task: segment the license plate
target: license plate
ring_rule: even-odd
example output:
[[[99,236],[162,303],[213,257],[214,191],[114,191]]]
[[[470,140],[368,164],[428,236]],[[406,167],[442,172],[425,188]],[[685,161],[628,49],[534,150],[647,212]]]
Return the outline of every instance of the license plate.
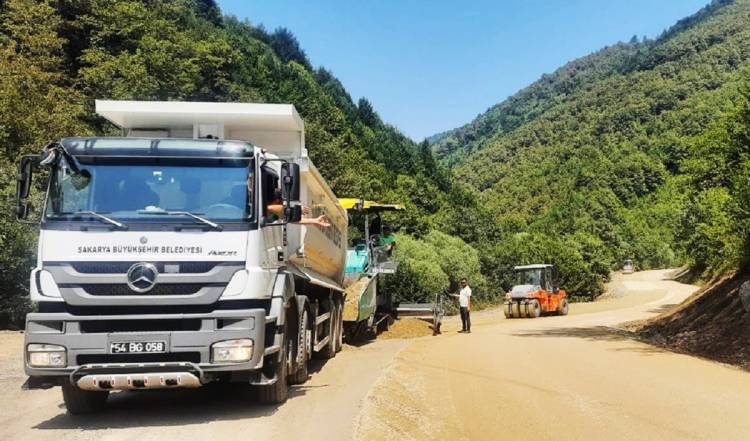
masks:
[[[162,353],[166,352],[166,341],[139,341],[137,342],[114,342],[110,343],[110,352],[113,354],[138,353]]]

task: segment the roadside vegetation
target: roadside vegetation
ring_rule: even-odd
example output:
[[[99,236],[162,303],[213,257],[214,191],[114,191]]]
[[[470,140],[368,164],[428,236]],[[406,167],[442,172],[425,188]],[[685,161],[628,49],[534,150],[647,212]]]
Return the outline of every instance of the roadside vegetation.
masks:
[[[458,181],[470,183],[501,229],[498,240],[477,242],[490,284],[506,285],[507,266],[512,262],[544,259],[561,266],[564,286],[576,294],[597,294],[612,268],[618,268],[625,259],[633,259],[640,269],[667,267],[687,263],[704,281],[723,272],[747,268],[750,245],[750,105],[750,1],[714,1],[691,17],[686,17],[653,41],[636,37],[571,62],[492,108],[464,127],[431,137],[432,147],[444,164],[451,166]]]
[[[480,304],[495,302],[512,284],[513,265],[543,262],[556,264],[562,273],[561,286],[576,296],[598,296],[610,271],[631,258],[642,269],[689,263],[699,272],[707,275],[747,265],[749,244],[750,150],[750,0],[715,1],[696,14],[681,21],[654,40],[633,38],[572,62],[488,110],[466,126],[415,143],[381,119],[367,98],[353,99],[330,70],[314,66],[291,31],[283,28],[270,31],[259,25],[222,14],[213,0],[0,0],[0,180],[0,327],[20,325],[27,310],[28,272],[36,257],[36,227],[16,223],[13,214],[15,164],[21,154],[37,153],[47,142],[71,135],[117,135],[115,128],[93,114],[93,99],[182,100],[278,102],[294,104],[305,120],[309,153],[338,196],[404,203],[408,210],[385,219],[398,231],[400,271],[386,282],[398,301],[430,301],[435,293],[455,289],[458,279],[467,276]]]

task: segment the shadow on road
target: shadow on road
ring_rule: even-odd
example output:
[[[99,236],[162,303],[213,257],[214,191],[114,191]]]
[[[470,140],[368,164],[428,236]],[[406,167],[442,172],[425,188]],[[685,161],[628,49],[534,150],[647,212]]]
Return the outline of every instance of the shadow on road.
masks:
[[[349,337],[345,342],[346,345],[351,346],[357,348],[363,347],[374,343],[376,339],[372,337],[368,336],[357,336],[355,337]]]
[[[514,332],[512,335],[516,337],[525,337],[548,338],[552,337],[565,338],[579,338],[591,341],[626,342],[641,342],[636,335],[630,332],[606,326],[588,327],[554,328]],[[639,345],[613,349],[616,351],[626,351],[637,352],[647,354],[664,353],[664,349],[649,345]]]
[[[650,313],[654,313],[659,314],[667,312],[680,305],[678,304],[665,304],[658,307],[648,311]]]
[[[273,415],[281,405],[263,405],[258,403],[256,394],[252,387],[236,383],[230,384],[211,384],[198,389],[153,390],[112,392],[106,406],[102,411],[92,415],[73,416],[66,414],[64,404],[60,404],[61,413],[36,425],[33,429],[46,430],[70,429],[91,430],[137,427],[177,426],[189,424],[202,424],[214,421],[227,421],[263,417]],[[289,394],[290,401],[304,396],[309,389],[329,386],[325,385],[309,386],[304,384],[290,387]],[[313,375],[321,370],[327,360],[311,360],[308,372]]]

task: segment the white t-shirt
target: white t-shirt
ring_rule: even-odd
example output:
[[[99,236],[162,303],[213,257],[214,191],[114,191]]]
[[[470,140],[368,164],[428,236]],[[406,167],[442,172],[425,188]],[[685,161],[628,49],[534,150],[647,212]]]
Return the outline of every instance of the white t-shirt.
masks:
[[[469,305],[469,301],[472,294],[471,288],[467,285],[467,286],[461,289],[459,293],[459,303],[460,307],[468,307]]]

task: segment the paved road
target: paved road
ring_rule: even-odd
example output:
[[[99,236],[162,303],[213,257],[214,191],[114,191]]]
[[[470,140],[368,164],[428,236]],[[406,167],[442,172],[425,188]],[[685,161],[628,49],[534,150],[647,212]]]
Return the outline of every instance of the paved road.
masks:
[[[586,305],[574,305],[574,315],[527,320],[503,320],[492,314],[477,317],[472,335],[449,333],[438,338],[417,339],[399,354],[396,361],[371,392],[360,418],[357,435],[363,439],[583,440],[750,440],[750,374],[729,366],[668,352],[634,341],[611,327],[625,321],[645,318],[681,301],[694,291],[694,287],[664,280],[662,270],[617,277],[619,296],[610,301]]]

